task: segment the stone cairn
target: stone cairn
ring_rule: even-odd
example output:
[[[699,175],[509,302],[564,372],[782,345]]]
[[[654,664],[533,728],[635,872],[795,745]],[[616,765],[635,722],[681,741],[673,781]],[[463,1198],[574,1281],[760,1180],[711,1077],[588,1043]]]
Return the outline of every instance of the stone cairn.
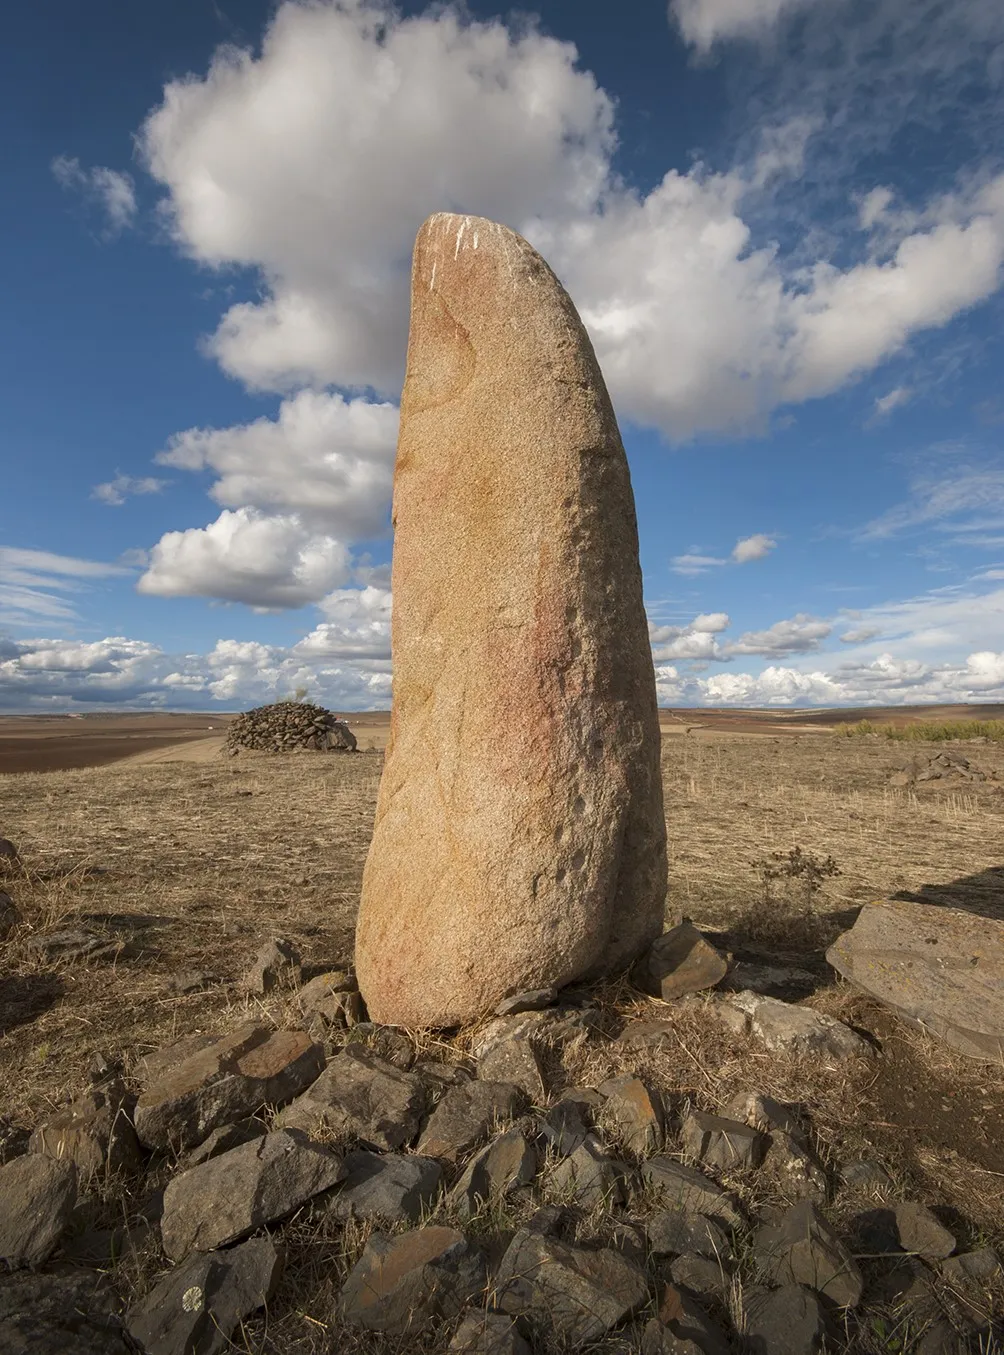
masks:
[[[480,218],[437,213],[422,226],[414,251],[411,322],[395,476],[392,647],[394,674],[392,729],[362,891],[355,954],[360,987],[373,1019],[408,1026],[443,1027],[470,1021],[513,993],[622,970],[662,931],[666,901],[666,843],[654,670],[643,603],[635,509],[628,466],[611,404],[590,341],[567,293],[541,257],[514,231]]]
[[[318,751],[356,751],[356,739],[346,723],[324,708],[307,702],[287,701],[256,708],[240,714],[230,725],[227,733],[225,747],[231,754],[246,749],[277,753],[305,750]]]

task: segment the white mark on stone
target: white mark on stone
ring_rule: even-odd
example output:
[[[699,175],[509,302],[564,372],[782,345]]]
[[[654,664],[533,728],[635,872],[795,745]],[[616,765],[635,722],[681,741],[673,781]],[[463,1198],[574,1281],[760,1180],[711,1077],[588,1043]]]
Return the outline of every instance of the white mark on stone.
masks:
[[[478,232],[476,230],[473,235],[473,246],[475,250],[477,250],[479,242]]]
[[[184,1292],[182,1299],[182,1307],[184,1311],[189,1313],[201,1311],[204,1305],[204,1290],[199,1286],[192,1286]]]
[[[455,259],[458,257],[464,232],[467,226],[469,218],[464,217],[458,231],[455,249]]]
[[[433,263],[429,287],[430,292],[434,287],[436,275],[437,263],[435,260]]]

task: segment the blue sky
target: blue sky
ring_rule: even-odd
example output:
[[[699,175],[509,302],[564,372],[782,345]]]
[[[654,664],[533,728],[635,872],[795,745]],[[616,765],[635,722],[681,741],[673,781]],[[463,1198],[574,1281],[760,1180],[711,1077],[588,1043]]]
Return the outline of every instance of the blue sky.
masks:
[[[479,2],[467,6],[183,0],[167,5],[57,0],[13,14],[0,60],[9,208],[3,217],[3,513],[0,519],[0,709],[211,708],[253,705],[303,686],[330,707],[371,708],[389,704],[389,497],[407,315],[407,258],[420,221],[439,208],[492,216],[524,232],[561,275],[589,328],[614,399],[632,468],[659,691],[663,704],[825,705],[1004,699],[1004,305],[1004,10],[996,0],[690,0],[610,6],[555,0],[516,15]]]

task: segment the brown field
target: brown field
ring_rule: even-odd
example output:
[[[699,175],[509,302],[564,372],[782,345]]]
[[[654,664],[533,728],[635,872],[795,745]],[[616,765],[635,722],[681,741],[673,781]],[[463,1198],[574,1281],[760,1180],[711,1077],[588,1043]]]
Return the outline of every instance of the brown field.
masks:
[[[1004,744],[958,745],[988,780],[895,788],[889,774],[926,746],[828,736],[825,712],[770,713],[664,712],[663,767],[671,855],[668,917],[683,912],[738,954],[791,958],[817,977],[807,1003],[843,1018],[875,1039],[881,1057],[838,1069],[768,1055],[757,1045],[711,1032],[697,1017],[681,1020],[679,1048],[634,1060],[676,1109],[689,1101],[712,1111],[737,1090],[758,1089],[802,1106],[811,1116],[820,1152],[831,1165],[864,1155],[884,1163],[896,1183],[896,1198],[917,1198],[939,1207],[965,1245],[1004,1244],[1004,1068],[963,1059],[832,978],[821,953],[866,900],[900,894],[1004,919]],[[175,749],[135,748],[129,761],[91,768],[0,776],[0,830],[21,848],[22,868],[6,883],[25,919],[0,954],[0,1062],[5,1082],[2,1115],[28,1128],[86,1085],[86,1065],[95,1051],[121,1059],[129,1076],[141,1055],[184,1034],[222,1030],[249,1016],[286,1024],[297,1019],[288,998],[248,998],[237,982],[263,940],[279,934],[294,939],[307,965],[330,966],[351,958],[354,917],[381,767],[387,716],[350,716],[364,754],[220,757],[219,744],[192,716],[175,730]],[[234,1349],[277,1354],[391,1350],[339,1336],[331,1324],[332,1296],[365,1240],[365,1230],[328,1232],[305,1217],[288,1229],[290,1268],[267,1322],[252,1322]],[[129,956],[112,965],[51,964],[33,960],[26,944],[38,932],[83,924],[129,943]],[[794,848],[834,861],[838,870],[808,899],[799,880],[765,887],[761,863]],[[78,1229],[134,1221],[150,1207],[118,1183],[81,1208]],[[148,1288],[163,1261],[150,1238],[116,1267],[113,1279],[126,1295]],[[632,1013],[659,1014],[659,1005],[620,983],[601,994],[611,1026]],[[595,1083],[617,1069],[617,1056],[602,1044],[557,1076]],[[210,970],[222,982],[192,997],[171,996],[167,976],[184,969]],[[134,717],[138,728],[107,727],[98,740],[168,738],[168,717]],[[841,1187],[832,1199],[831,1214],[852,1231],[854,1216],[883,1202]],[[842,1349],[876,1352],[909,1348],[856,1329]],[[771,1205],[762,1180],[731,1181],[748,1204]],[[84,748],[90,729],[40,737]],[[463,1058],[464,1035],[439,1045],[444,1058]]]

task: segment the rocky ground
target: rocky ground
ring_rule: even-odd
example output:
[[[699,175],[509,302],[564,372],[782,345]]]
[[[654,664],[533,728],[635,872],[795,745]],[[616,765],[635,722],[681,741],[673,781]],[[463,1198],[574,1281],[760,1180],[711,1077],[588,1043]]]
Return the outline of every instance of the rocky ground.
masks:
[[[323,899],[352,898],[380,759],[317,759],[321,770],[215,772],[101,773],[65,778],[11,778],[3,823],[22,851],[6,858],[0,1057],[8,1074],[0,1179],[0,1350],[304,1352],[509,1351],[994,1351],[1002,1311],[1004,1075],[998,1062],[963,1056],[834,976],[821,952],[855,917],[850,898],[896,892],[848,855],[850,840],[903,813],[896,866],[911,894],[932,904],[940,877],[951,901],[985,917],[994,898],[996,800],[892,798],[882,749],[841,765],[823,828],[818,773],[830,749],[783,750],[755,769],[761,746],[672,753],[666,797],[704,830],[675,844],[694,895],[705,895],[703,934],[721,957],[712,994],[671,994],[651,972],[581,991],[531,995],[473,1029],[436,1036],[369,1026],[347,964],[351,927],[323,926]],[[734,922],[715,886],[722,854],[697,878],[693,856],[768,821],[769,771],[791,789],[773,802],[806,844],[794,867],[783,835],[763,836],[735,883]],[[127,815],[140,815],[149,841],[122,835]],[[827,876],[823,848],[831,848],[842,873]],[[805,896],[807,857],[821,874]],[[139,879],[145,852],[160,872]],[[874,797],[865,828],[852,818]]]

